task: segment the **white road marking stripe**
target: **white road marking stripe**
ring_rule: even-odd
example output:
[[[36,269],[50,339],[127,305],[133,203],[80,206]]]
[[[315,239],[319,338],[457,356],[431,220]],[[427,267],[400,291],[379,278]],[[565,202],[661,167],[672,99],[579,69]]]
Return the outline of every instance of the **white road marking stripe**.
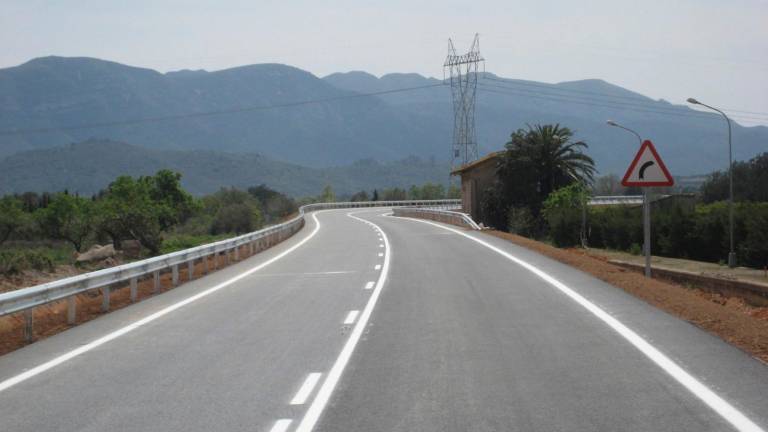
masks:
[[[384,247],[384,244],[380,244],[379,247],[382,248]]]
[[[320,228],[320,224],[316,216],[317,212],[311,214],[316,224],[315,228],[308,236],[286,250],[264,262],[240,274],[186,299],[164,308],[159,311],[79,347],[17,375],[0,382],[0,392],[76,357],[113,340],[174,311],[209,295],[226,287],[248,276],[287,255],[313,238]]]
[[[556,288],[605,323],[667,373],[739,431],[744,432],[766,432],[729,403],[723,399],[631,329],[602,309],[575,291],[553,277],[533,265],[514,256],[480,239],[458,230],[429,221],[411,218],[402,218],[435,226],[442,229],[448,230],[465,237],[494,251],[526,269]]]
[[[345,325],[352,324],[354,323],[356,319],[359,312],[358,310],[353,310],[348,313],[348,314],[344,322]]]
[[[375,265],[374,269],[376,270],[380,270],[381,269],[381,265],[380,264],[376,264],[378,265]]]
[[[326,406],[355,348],[359,341],[371,315],[386,281],[389,269],[391,254],[389,250],[389,243],[385,233],[383,240],[387,246],[387,251],[381,273],[375,288],[343,348],[305,415],[295,432],[309,432],[313,429]],[[349,213],[348,216],[360,221],[366,221]]]
[[[301,272],[293,273],[263,273],[255,276],[262,277],[285,276],[303,276],[324,275],[347,274],[355,273],[358,271],[328,271],[326,272],[311,272],[299,273]]]
[[[312,392],[322,375],[321,373],[310,373],[307,377],[299,390],[290,403],[292,405],[300,405],[304,404]]]
[[[270,430],[270,432],[284,432],[288,430],[288,428],[292,422],[292,419],[278,419]]]
[[[379,258],[380,257],[383,257],[384,255],[384,253],[378,253]]]
[[[376,282],[370,281],[366,283],[365,288],[367,290],[372,289],[375,283]]]

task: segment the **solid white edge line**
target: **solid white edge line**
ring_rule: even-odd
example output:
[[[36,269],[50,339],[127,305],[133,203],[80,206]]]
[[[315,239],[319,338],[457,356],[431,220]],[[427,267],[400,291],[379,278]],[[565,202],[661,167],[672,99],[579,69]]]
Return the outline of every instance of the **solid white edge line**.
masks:
[[[367,282],[364,289],[368,290],[373,288],[373,287],[375,283],[374,281],[371,281]]]
[[[375,287],[348,339],[328,374],[313,401],[295,432],[310,432],[315,426],[326,406],[355,348],[359,341],[368,322],[386,281],[389,269],[391,254],[389,250],[389,243],[386,235],[382,230],[386,251],[383,268]],[[346,215],[362,222],[369,222],[364,219],[354,216],[352,212]],[[370,223],[375,226],[381,231],[377,225]]]
[[[294,397],[290,402],[290,405],[303,405],[311,394],[316,385],[320,379],[323,373],[314,372],[309,374],[300,388]]]
[[[289,427],[292,422],[292,419],[278,419],[270,430],[270,432],[283,432],[287,431]]]
[[[402,217],[400,218],[424,223],[459,234],[496,252],[524,268],[555,287],[602,321],[614,330],[658,366],[682,385],[740,432],[765,432],[764,430],[738,410],[694,377],[639,335],[618,320],[584,297],[558,280],[533,265],[506,252],[482,240],[456,229],[425,220]]]
[[[351,310],[344,321],[345,326],[346,325],[353,324],[355,321],[359,312],[358,310]]]
[[[320,223],[316,216],[317,212],[313,212],[312,216],[316,224],[312,232],[306,237],[286,250],[264,262],[240,274],[192,296],[162,309],[146,317],[121,328],[46,362],[24,372],[0,382],[0,392],[35,376],[76,357],[113,340],[178,309],[220,290],[250,275],[289,254],[313,238],[320,228]]]

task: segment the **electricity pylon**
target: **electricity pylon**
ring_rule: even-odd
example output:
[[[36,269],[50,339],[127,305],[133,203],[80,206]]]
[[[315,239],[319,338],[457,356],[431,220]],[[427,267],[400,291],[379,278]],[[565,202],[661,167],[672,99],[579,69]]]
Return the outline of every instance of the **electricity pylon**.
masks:
[[[462,55],[457,55],[453,42],[449,38],[448,54],[444,64],[444,80],[450,84],[452,92],[454,112],[454,127],[452,149],[452,170],[478,158],[478,149],[475,130],[475,107],[477,80],[479,65],[484,60],[479,51],[479,35],[476,34],[469,52]]]

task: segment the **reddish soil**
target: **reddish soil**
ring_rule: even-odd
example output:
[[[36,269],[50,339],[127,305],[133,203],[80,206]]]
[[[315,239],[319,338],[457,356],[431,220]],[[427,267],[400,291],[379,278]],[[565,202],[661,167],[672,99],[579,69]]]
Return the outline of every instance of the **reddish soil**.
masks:
[[[33,318],[34,340],[39,340],[67,329],[73,326],[68,324],[66,318],[67,305],[65,300],[40,307],[35,308]],[[24,316],[22,312],[0,318],[0,355],[10,352],[28,344],[25,340],[23,332],[24,324]],[[102,297],[101,290],[93,290],[76,297],[77,307],[76,321],[75,325],[91,320],[105,313],[101,311]],[[147,278],[139,280],[137,302],[173,288],[172,277],[170,270],[161,274],[161,286],[157,293],[153,292],[153,280],[151,276]],[[122,308],[131,304],[130,297],[130,291],[127,284],[112,287],[110,298],[110,311]],[[188,281],[187,266],[179,266],[179,284]],[[202,277],[204,268],[201,260],[194,265],[194,279]],[[226,266],[226,258],[222,255],[218,255],[219,269]],[[242,247],[240,251],[241,260],[249,256],[247,247]],[[210,271],[214,271],[213,266],[213,258],[208,257]],[[59,277],[71,276],[67,274]],[[234,254],[231,261],[234,263]]]
[[[768,362],[768,308],[753,307],[745,303],[742,299],[703,292],[696,289],[656,279],[647,279],[643,275],[609,263],[602,257],[591,256],[587,251],[580,249],[561,249],[527,238],[499,231],[487,231],[492,235],[512,242],[550,257],[588,273],[625,291],[665,311],[681,318],[709,332],[750,353],[761,360]]]
[[[88,271],[71,265],[58,265],[53,272],[48,272],[32,270],[25,271],[18,275],[6,276],[0,276],[0,293],[11,291],[26,287],[34,286],[55,280],[73,276]]]

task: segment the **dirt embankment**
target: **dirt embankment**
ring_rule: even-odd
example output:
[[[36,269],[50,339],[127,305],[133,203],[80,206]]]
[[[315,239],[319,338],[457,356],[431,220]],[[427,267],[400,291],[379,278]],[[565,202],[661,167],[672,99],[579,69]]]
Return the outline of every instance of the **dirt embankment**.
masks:
[[[736,297],[727,298],[721,295],[703,292],[689,287],[655,279],[649,280],[640,274],[609,263],[606,258],[593,256],[587,251],[580,249],[559,249],[540,242],[512,234],[496,231],[489,231],[490,234],[535,251],[577,268],[617,287],[667,312],[682,318],[748,352],[764,361],[768,362],[768,308],[753,307]]]
[[[46,271],[30,270],[23,271],[19,274],[7,276],[0,274],[0,293],[6,292],[49,282],[60,279],[77,275],[89,271],[84,269],[78,268],[72,265],[58,265],[53,272]]]

